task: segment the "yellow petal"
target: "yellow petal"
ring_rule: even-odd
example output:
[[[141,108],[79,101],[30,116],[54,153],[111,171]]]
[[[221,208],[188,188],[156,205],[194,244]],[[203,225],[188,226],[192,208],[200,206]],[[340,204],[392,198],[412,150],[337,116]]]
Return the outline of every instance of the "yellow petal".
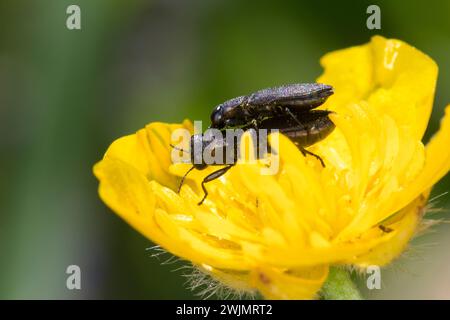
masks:
[[[156,197],[161,194],[155,190],[161,188],[179,198],[173,191],[158,184],[154,181],[150,182],[134,167],[120,160],[107,157],[94,166],[94,172],[100,182],[99,191],[100,196],[107,205],[134,228],[146,237],[177,256],[186,258],[197,263],[208,263],[219,268],[230,268],[238,270],[248,269],[248,265],[243,258],[236,246],[230,247],[227,242],[200,234],[194,230],[180,228],[179,217],[176,213],[172,216],[160,208]],[[178,205],[181,199],[167,198],[166,202],[174,201]]]
[[[347,263],[354,264],[362,267],[366,267],[372,265],[383,266],[391,262],[393,259],[398,257],[405,249],[407,245],[416,232],[419,223],[423,215],[428,196],[421,196],[397,214],[402,218],[393,222],[387,221],[381,224],[383,229],[388,231],[378,230],[376,231],[381,233],[384,232],[394,233],[394,236],[389,239],[389,241],[385,241],[367,251],[367,253],[361,255],[345,261]]]
[[[182,125],[175,124],[153,123],[147,125],[145,129],[141,130],[137,133],[139,141],[140,141],[143,149],[140,151],[146,154],[151,167],[147,175],[148,179],[157,181],[161,184],[174,190],[178,188],[179,179],[171,174],[169,169],[172,163],[171,156],[172,149],[170,146],[171,142],[171,135],[174,130],[179,129],[185,129],[192,132],[192,126],[189,121],[185,121]]]
[[[450,146],[450,105],[448,105],[445,110],[445,115],[441,122],[439,131],[437,132],[426,146],[425,151],[425,164],[420,173],[412,183],[396,194],[391,195],[397,200],[393,205],[390,211],[395,213],[416,198],[422,193],[428,190],[444,176],[450,169],[450,148],[447,147]]]
[[[134,167],[126,163],[119,159],[114,159],[107,157],[94,166],[94,173],[100,182],[99,189],[100,196],[105,203],[120,216],[132,226],[153,241],[158,242],[162,240],[162,236],[152,217],[155,207],[155,197],[148,182],[142,174]]]
[[[386,114],[393,118],[399,126],[410,128],[410,133],[420,140],[425,131],[431,112],[438,69],[436,63],[426,55],[413,47],[399,40],[393,39],[386,39],[380,36],[376,36],[367,44],[329,53],[322,58],[321,63],[325,69],[325,73],[316,81],[333,85],[336,93],[325,104],[326,108],[338,111],[340,107],[350,103],[358,103],[362,100],[366,100],[380,114]]]
[[[130,165],[145,175],[150,171],[150,165],[147,160],[146,153],[142,151],[142,147],[139,142],[136,134],[126,136],[122,137],[114,141],[109,147],[106,152],[104,157],[116,159],[121,161]]]

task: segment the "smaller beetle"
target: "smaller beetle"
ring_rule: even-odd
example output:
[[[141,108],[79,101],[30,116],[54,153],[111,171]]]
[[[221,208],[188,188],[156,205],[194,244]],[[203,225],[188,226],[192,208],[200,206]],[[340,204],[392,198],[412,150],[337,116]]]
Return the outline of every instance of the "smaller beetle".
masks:
[[[174,149],[184,152],[188,152],[190,155],[190,160],[193,165],[185,174],[182,178],[177,192],[179,193],[186,177],[193,169],[202,170],[206,169],[209,166],[224,166],[224,167],[213,172],[204,178],[201,185],[204,193],[204,196],[198,204],[201,205],[207,197],[208,193],[206,189],[205,184],[218,178],[226,173],[229,169],[235,165],[239,157],[239,152],[241,135],[236,136],[232,146],[230,142],[225,136],[223,131],[222,133],[222,137],[218,139],[211,139],[206,137],[205,134],[196,134],[191,136],[190,143],[188,151],[181,149],[171,145]],[[203,156],[203,151],[208,148],[214,153],[220,151],[223,157],[220,159],[219,163],[215,163],[207,164]],[[257,149],[255,154],[259,155],[259,149]]]
[[[303,123],[301,116],[307,112],[323,104],[333,93],[333,88],[329,85],[317,83],[307,83],[305,84],[292,84],[260,90],[252,94],[231,99],[217,106],[211,114],[211,128],[223,129],[226,128],[242,128],[259,127],[259,122],[269,118],[278,117],[282,115],[288,115],[292,118],[299,124]]]

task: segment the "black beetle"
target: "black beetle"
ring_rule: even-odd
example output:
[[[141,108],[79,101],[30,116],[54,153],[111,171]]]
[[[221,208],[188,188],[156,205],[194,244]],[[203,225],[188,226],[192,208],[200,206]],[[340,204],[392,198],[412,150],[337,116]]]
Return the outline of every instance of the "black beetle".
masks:
[[[278,87],[264,89],[248,95],[231,99],[217,106],[211,114],[211,128],[223,129],[224,128],[256,128],[260,127],[259,123],[269,118],[278,117],[282,115],[288,115],[292,118],[299,124],[303,123],[302,116],[309,111],[323,104],[329,96],[333,94],[333,88],[329,85],[317,83],[307,83],[305,84],[291,84]]]
[[[224,166],[224,167],[211,173],[202,180],[202,188],[204,192],[204,196],[198,204],[201,205],[208,195],[205,185],[206,183],[214,180],[225,174],[229,169],[235,165],[239,158],[241,138],[244,131],[236,131],[231,137],[232,141],[226,135],[225,131],[221,131],[221,138],[206,136],[204,133],[192,135],[190,139],[189,150],[184,150],[171,145],[175,149],[184,152],[188,152],[190,156],[190,161],[193,165],[185,174],[182,178],[177,192],[179,193],[186,177],[193,169],[203,170],[212,165],[215,166]],[[219,162],[207,163],[204,158],[204,151],[207,147],[213,155],[220,153],[220,157]],[[260,154],[259,149],[263,146],[256,142],[254,151],[258,159]],[[267,139],[265,142],[266,152],[271,152],[270,146],[267,145]]]
[[[186,177],[193,169],[202,170],[211,165],[225,165],[225,167],[213,172],[204,178],[202,182],[202,188],[204,192],[204,196],[198,204],[201,205],[208,195],[205,184],[218,178],[226,173],[231,167],[235,165],[239,157],[240,139],[241,135],[235,135],[233,143],[222,135],[222,137],[218,139],[205,138],[205,134],[196,134],[191,136],[189,153],[191,161],[193,165],[186,173],[180,182],[178,193]],[[266,129],[269,131],[275,129],[289,138],[300,150],[305,157],[308,154],[314,156],[320,161],[323,167],[325,167],[323,160],[317,155],[305,149],[307,147],[325,138],[334,130],[335,126],[328,116],[331,111],[321,110],[311,110],[302,117],[304,124],[300,125],[288,115],[262,120],[259,124],[259,129]],[[207,164],[203,158],[203,150],[208,147],[214,152],[220,150],[222,156],[219,163],[213,163]],[[260,156],[261,154],[259,149],[263,147],[260,143],[258,135],[258,141],[255,145],[255,155]],[[267,154],[271,152],[270,145],[264,140]],[[195,148],[196,143],[199,147]],[[185,152],[178,148],[175,149]]]

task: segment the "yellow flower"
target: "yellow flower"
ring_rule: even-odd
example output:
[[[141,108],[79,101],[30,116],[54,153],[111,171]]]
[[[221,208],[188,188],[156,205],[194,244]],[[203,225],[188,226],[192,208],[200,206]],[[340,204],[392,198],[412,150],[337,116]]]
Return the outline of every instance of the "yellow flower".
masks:
[[[208,184],[209,196],[201,207],[197,205],[203,194],[200,185],[203,178],[216,167],[190,173],[180,193],[176,192],[180,178],[191,165],[171,163],[170,137],[173,130],[184,127],[192,131],[192,124],[188,121],[178,124],[151,123],[136,133],[116,140],[108,149],[103,159],[95,165],[94,172],[100,182],[99,193],[103,201],[134,228],[172,254],[190,261],[200,269],[231,288],[246,291],[258,290],[265,298],[298,299],[314,298],[326,279],[330,266],[339,265],[364,268],[369,265],[387,265],[403,251],[420,224],[430,188],[450,170],[450,105],[446,110],[440,130],[425,148],[421,141],[431,113],[438,68],[432,59],[404,42],[376,36],[367,44],[329,53],[320,60],[326,72],[316,81],[332,85],[336,91],[323,107],[336,112],[330,116],[337,129],[324,140],[310,147],[311,151],[321,156],[327,164],[324,169],[314,157],[305,157],[285,136],[279,136],[280,169],[277,175],[260,175],[260,163],[236,165],[222,177]]]

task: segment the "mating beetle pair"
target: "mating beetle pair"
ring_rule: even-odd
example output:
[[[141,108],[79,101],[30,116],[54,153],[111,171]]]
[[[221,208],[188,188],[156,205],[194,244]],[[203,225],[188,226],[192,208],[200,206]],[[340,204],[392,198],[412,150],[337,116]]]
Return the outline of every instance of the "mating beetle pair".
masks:
[[[254,129],[277,129],[295,143],[304,155],[308,154],[316,157],[324,167],[323,159],[304,148],[307,147],[323,139],[331,133],[335,127],[328,116],[330,112],[326,110],[313,110],[324,103],[333,92],[333,88],[328,85],[316,83],[310,84],[294,84],[260,90],[252,94],[231,99],[217,106],[211,114],[211,127],[223,131],[227,129],[241,129],[245,130]],[[190,155],[193,166],[183,177],[180,183],[179,192],[187,174],[194,169],[202,170],[209,166],[203,161],[198,161],[202,156],[203,149],[210,145],[211,141],[205,139],[203,134],[196,134],[191,137],[190,146]],[[202,188],[204,192],[204,198],[197,204],[201,205],[208,195],[205,184],[218,178],[227,172],[237,161],[238,148],[235,144],[232,152],[234,152],[233,162],[205,177],[202,182]],[[226,139],[214,140],[214,148],[224,149],[228,145]],[[194,148],[196,144],[202,145],[198,155]]]

